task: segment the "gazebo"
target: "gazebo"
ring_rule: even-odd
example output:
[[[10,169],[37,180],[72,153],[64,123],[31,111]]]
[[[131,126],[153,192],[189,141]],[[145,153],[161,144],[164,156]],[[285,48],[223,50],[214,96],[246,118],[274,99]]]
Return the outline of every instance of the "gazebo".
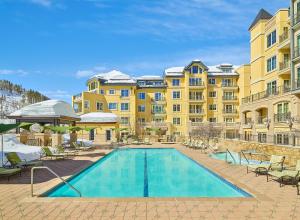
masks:
[[[77,123],[75,122],[80,120],[80,117],[76,115],[70,104],[64,101],[56,100],[49,100],[37,103],[26,106],[12,113],[7,117],[10,119],[15,119],[17,123],[27,122],[32,123],[37,123],[41,125],[50,124],[54,126],[65,125],[69,125],[73,126]],[[52,135],[51,140],[49,134],[41,133],[35,133],[33,137],[26,135],[19,134],[21,129],[17,128],[17,135],[20,141],[25,144],[29,144],[29,142],[34,142],[29,145],[45,145],[52,144],[52,146],[57,146],[62,142],[62,138],[60,134]]]
[[[56,100],[48,100],[41,102],[37,103],[26,106],[21,109],[14,112],[9,115],[8,118],[16,120],[16,123],[28,122],[32,123],[47,124],[51,124],[55,126],[63,124],[75,125],[75,122],[80,120],[80,117],[76,115],[70,104],[64,101]]]

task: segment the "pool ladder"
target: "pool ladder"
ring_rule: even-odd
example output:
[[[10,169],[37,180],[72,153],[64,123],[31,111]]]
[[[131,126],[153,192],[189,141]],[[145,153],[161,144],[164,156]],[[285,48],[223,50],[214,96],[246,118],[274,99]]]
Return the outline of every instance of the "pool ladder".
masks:
[[[226,150],[225,160],[228,164],[230,162],[227,160],[228,156],[227,155],[229,154],[233,160],[236,165],[236,160],[235,159],[231,153],[227,148]]]
[[[53,170],[46,166],[40,166],[36,167],[33,167],[31,170],[31,194],[32,198],[34,196],[33,192],[34,176],[34,171],[38,169],[45,169],[47,170],[58,178],[64,183],[68,186],[80,196],[78,197],[82,197],[81,192],[78,190],[76,188],[66,181],[61,177],[53,171]]]

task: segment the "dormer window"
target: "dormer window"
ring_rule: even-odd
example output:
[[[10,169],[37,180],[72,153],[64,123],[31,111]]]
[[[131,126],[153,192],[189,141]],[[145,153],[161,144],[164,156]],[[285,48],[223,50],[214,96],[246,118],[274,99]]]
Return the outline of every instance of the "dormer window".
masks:
[[[192,74],[198,74],[199,73],[199,69],[198,66],[193,66],[192,69]]]

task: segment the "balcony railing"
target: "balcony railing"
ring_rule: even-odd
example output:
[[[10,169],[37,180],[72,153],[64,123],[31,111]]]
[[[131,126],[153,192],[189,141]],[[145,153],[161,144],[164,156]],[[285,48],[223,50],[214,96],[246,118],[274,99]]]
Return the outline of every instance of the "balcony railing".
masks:
[[[297,45],[294,49],[293,59],[294,57],[294,59],[299,57],[300,55],[300,47],[298,46]]]
[[[286,30],[284,33],[279,36],[279,42],[280,44],[289,38],[289,31],[286,32]]]
[[[189,82],[189,86],[195,87],[198,86],[203,87],[204,86],[204,82],[193,83]]]
[[[189,100],[192,101],[203,101],[204,100],[204,96],[189,96]]]
[[[265,124],[268,120],[269,119],[265,116],[258,116],[257,120],[257,124],[262,125],[260,124]]]
[[[161,97],[157,99],[153,98],[151,98],[151,102],[162,102],[166,101],[165,97]]]
[[[285,61],[287,62],[280,62],[279,65],[279,70],[281,71],[287,69],[291,68],[290,67],[290,61]]]
[[[166,114],[166,111],[165,110],[159,111],[152,110],[152,112],[151,110],[152,114]]]
[[[296,25],[300,22],[300,13],[296,13],[295,15],[294,13],[294,21],[293,25],[295,26]]]
[[[226,114],[236,114],[237,113],[237,109],[223,109],[223,113]]]
[[[245,124],[251,124],[252,122],[252,118],[245,118]]]
[[[242,104],[244,104],[254,102],[263,99],[273,96],[281,95],[291,91],[290,87],[286,86],[278,86],[280,87],[276,87],[271,90],[266,90],[262,92],[257,93],[250,96],[248,96],[244,98],[242,98]]]
[[[296,89],[300,89],[300,79],[296,79],[296,81],[294,81],[294,88]]]
[[[204,113],[204,109],[190,109],[189,112],[191,114],[203,114]]]
[[[222,99],[225,100],[237,100],[237,96],[223,96]]]
[[[291,113],[289,112],[285,113],[274,114],[274,122],[277,123],[286,123],[290,118],[291,120]]]
[[[222,83],[222,87],[228,88],[229,87],[237,87],[237,84],[235,83]]]

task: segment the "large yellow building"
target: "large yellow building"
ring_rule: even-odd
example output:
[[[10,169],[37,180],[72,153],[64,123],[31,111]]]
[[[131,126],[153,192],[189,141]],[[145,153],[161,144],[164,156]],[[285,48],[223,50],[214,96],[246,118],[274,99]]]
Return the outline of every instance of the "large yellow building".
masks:
[[[250,94],[242,98],[240,115],[241,121],[241,126],[240,131],[242,139],[265,143],[269,143],[281,145],[299,145],[300,132],[299,127],[300,102],[298,88],[298,71],[300,74],[299,51],[300,39],[300,25],[298,25],[300,12],[300,1],[293,1],[290,14],[289,9],[280,9],[273,15],[262,9],[254,20],[249,29],[250,35],[250,48],[251,52],[250,59],[250,70],[251,74],[250,87]]]
[[[107,73],[95,75],[87,81],[88,90],[72,97],[73,107],[78,114],[85,114],[91,112],[111,112],[117,114],[119,118],[120,129],[127,128],[121,132],[125,135],[129,133],[139,135],[143,134],[147,128],[158,128],[161,134],[172,138],[187,137],[204,123],[208,122],[222,127],[224,135],[231,137],[235,137],[238,132],[240,94],[247,94],[247,89],[245,90],[239,87],[247,88],[249,81],[250,68],[246,65],[238,68],[230,64],[223,64],[216,66],[206,66],[200,60],[195,60],[184,67],[172,67],[165,70],[163,76],[145,76],[134,78],[115,70]]]

